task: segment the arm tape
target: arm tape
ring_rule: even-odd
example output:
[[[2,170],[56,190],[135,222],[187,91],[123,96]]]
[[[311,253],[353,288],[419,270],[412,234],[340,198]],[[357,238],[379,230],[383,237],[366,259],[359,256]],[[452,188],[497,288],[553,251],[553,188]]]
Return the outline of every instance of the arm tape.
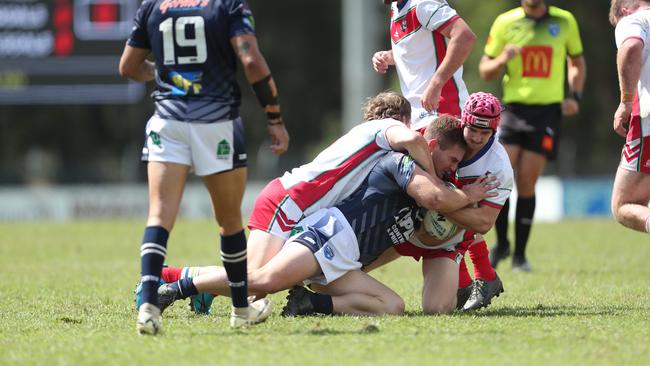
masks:
[[[251,84],[253,91],[263,108],[265,108],[270,105],[278,105],[278,100],[277,93],[272,85],[274,82],[270,74],[256,83]]]

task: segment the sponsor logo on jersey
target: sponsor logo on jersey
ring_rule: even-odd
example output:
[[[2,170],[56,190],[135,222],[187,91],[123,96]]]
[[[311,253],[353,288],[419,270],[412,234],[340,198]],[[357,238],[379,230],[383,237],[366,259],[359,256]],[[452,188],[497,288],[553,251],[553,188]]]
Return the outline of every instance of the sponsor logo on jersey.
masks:
[[[549,33],[552,37],[556,37],[558,36],[560,32],[560,28],[559,24],[555,23],[551,23],[548,25],[548,29]]]
[[[228,159],[230,155],[231,149],[229,142],[227,140],[223,139],[218,143],[217,150],[217,158],[222,160],[226,160]]]
[[[553,49],[549,46],[527,46],[522,49],[523,70],[522,75],[524,77],[529,77],[548,78],[550,75]]]
[[[421,28],[421,25],[417,17],[416,12],[416,8],[414,7],[409,9],[405,15],[401,17],[394,20],[391,24],[391,38],[393,43],[397,43],[411,34],[415,32]]]
[[[394,216],[395,224],[391,225],[387,230],[387,232],[393,244],[398,244],[406,241],[414,234],[415,228],[411,207],[405,207],[400,210],[396,216]]]
[[[413,164],[414,166],[414,161],[410,156],[406,155],[402,156],[399,166],[401,175],[402,174],[408,174],[414,169]]]
[[[173,71],[169,74],[171,79],[175,86],[172,89],[172,95],[179,96],[183,96],[187,95],[191,92],[192,94],[197,95],[201,92],[202,86],[200,83],[202,76],[202,72],[177,72]]]
[[[168,11],[181,11],[192,10],[205,7],[209,4],[210,0],[165,0],[160,3],[159,8],[162,14],[164,14]]]

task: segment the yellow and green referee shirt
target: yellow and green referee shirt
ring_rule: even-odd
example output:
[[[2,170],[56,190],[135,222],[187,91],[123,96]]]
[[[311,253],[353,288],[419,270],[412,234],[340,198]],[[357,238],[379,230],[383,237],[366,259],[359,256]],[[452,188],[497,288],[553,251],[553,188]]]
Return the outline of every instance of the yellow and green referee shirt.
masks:
[[[569,12],[550,5],[547,15],[539,20],[526,17],[523,8],[519,7],[499,15],[493,23],[484,51],[487,56],[494,58],[498,56],[507,44],[514,44],[522,47],[522,52],[507,63],[506,68],[506,73],[503,79],[503,103],[518,103],[530,105],[546,105],[561,102],[564,98],[564,85],[566,62],[567,55],[574,57],[581,55],[583,51],[582,44],[577,23],[573,15]]]

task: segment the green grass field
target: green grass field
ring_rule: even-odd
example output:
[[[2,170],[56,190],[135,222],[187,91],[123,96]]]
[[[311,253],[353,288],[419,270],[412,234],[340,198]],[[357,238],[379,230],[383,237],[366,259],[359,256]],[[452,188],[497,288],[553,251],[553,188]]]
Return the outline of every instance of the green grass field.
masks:
[[[424,316],[420,311],[420,268],[418,263],[404,258],[374,274],[405,297],[408,315],[401,317],[320,317],[284,319],[278,315],[284,301],[285,292],[273,296],[276,306],[274,315],[264,324],[240,331],[232,331],[227,325],[229,302],[222,298],[216,299],[211,316],[194,316],[184,304],[177,304],[165,313],[163,337],[143,337],[136,334],[133,290],[139,276],[139,249],[143,220],[64,223],[0,223],[0,270],[3,280],[0,285],[0,365],[158,365],[162,364],[287,365],[356,365],[361,364],[406,365],[438,364],[445,365],[591,365],[595,364],[650,365],[650,312],[648,284],[650,277],[650,237],[627,230],[610,221],[568,221],[558,224],[537,224],[533,230],[529,253],[534,272],[530,274],[512,273],[508,262],[498,269],[507,291],[488,308],[474,313],[443,316]],[[171,264],[214,264],[218,255],[218,237],[215,225],[206,221],[183,221],[178,223],[170,240],[167,262]]]

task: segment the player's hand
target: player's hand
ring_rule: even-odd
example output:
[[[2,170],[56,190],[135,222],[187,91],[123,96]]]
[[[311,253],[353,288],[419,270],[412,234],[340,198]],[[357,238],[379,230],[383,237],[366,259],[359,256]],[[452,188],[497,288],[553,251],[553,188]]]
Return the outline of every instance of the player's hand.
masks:
[[[496,189],[500,183],[495,176],[488,173],[482,176],[474,182],[470,184],[463,186],[462,190],[469,198],[472,203],[476,203],[486,198],[493,197],[499,195]]]
[[[379,51],[374,54],[372,58],[372,62],[373,68],[377,73],[382,74],[386,74],[389,66],[395,64],[393,56],[391,51]]]
[[[423,108],[428,112],[433,112],[438,109],[440,94],[441,96],[442,86],[438,87],[439,86],[433,86],[431,82],[430,82],[424,92],[421,98],[421,103]]]
[[[618,107],[615,113],[613,123],[613,128],[616,133],[623,137],[627,136],[627,130],[626,126],[629,124],[630,118],[632,111],[632,103],[625,103],[621,102]]]
[[[285,153],[287,151],[289,143],[289,135],[284,125],[285,124],[277,124],[268,126],[268,131],[271,138],[271,144],[270,148],[272,152],[278,155]]]
[[[504,64],[510,60],[520,54],[522,49],[518,46],[514,44],[507,44],[504,48],[500,56],[502,59]]]
[[[575,99],[571,98],[567,98],[563,100],[561,107],[563,116],[568,117],[578,114],[579,110],[579,104]]]

